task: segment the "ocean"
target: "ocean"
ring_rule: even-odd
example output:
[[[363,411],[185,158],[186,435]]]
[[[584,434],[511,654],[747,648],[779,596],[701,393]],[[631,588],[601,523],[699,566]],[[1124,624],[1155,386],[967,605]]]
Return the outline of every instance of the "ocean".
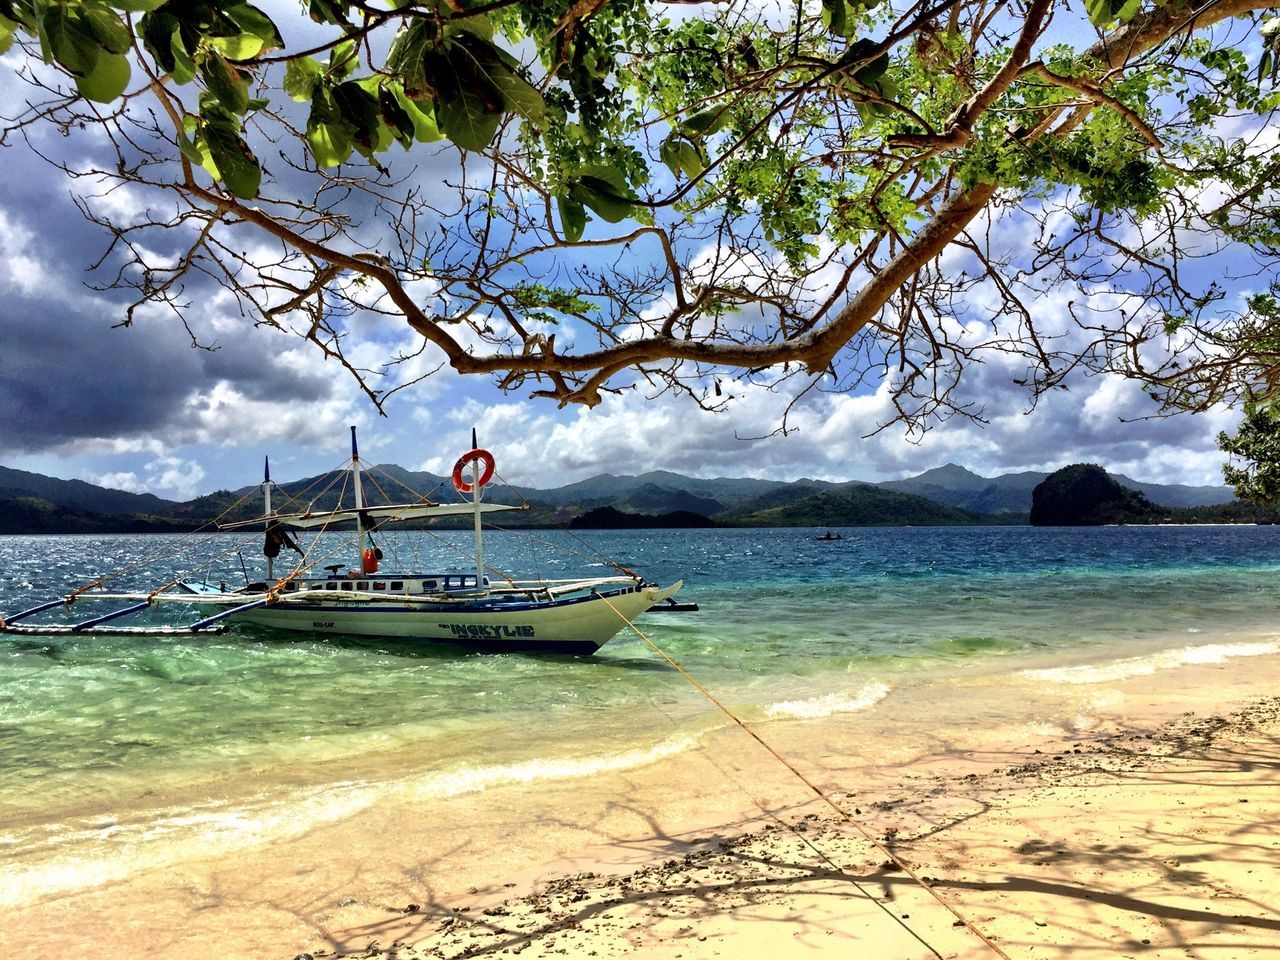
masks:
[[[240,628],[220,637],[0,635],[0,905],[23,905],[108,884],[142,871],[279,844],[387,803],[432,802],[440,808],[496,790],[576,789],[603,774],[639,770],[687,753],[732,724],[638,638],[625,629],[593,657],[467,653],[445,646],[303,637]],[[1051,529],[1021,527],[844,529],[842,541],[817,541],[818,529],[777,529],[492,533],[486,539],[486,561],[507,573],[559,577],[604,573],[606,557],[663,584],[684,578],[681,600],[699,604],[698,613],[646,613],[639,628],[743,720],[765,732],[784,720],[794,730],[857,716],[867,736],[907,738],[937,722],[1086,728],[1089,704],[1117,680],[1280,651],[1275,582],[1280,569],[1280,526],[1164,526]],[[108,587],[123,590],[190,573],[235,584],[262,559],[257,544],[220,534],[205,542],[219,557],[209,568],[180,550],[186,539],[159,535],[0,537],[0,610],[11,615],[113,570],[126,571]],[[465,568],[471,543],[464,533],[407,533],[386,538],[387,566]]]

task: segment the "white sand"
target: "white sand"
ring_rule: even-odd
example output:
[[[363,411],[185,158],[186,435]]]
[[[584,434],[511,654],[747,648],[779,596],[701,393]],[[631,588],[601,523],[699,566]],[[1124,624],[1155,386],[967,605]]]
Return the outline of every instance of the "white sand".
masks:
[[[999,956],[848,824],[841,823],[739,729],[707,735],[701,747],[645,767],[532,785],[510,784],[447,799],[423,798],[404,788],[259,845],[212,850],[8,909],[0,933],[0,946],[16,957],[159,955],[166,958],[371,956],[792,957],[810,955],[906,958]],[[1280,702],[1269,699],[1280,658],[1270,654],[1038,691],[1032,709],[1019,706],[1016,686],[957,685],[940,705],[940,691],[897,691],[867,713],[761,724],[759,731],[897,856],[1010,957],[1240,958],[1280,954]]]

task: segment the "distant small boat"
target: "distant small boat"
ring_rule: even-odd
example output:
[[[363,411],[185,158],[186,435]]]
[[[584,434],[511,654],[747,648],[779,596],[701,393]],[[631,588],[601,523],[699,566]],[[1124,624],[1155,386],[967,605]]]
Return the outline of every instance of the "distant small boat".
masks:
[[[265,580],[236,589],[189,579],[173,580],[148,593],[95,593],[86,588],[0,620],[0,633],[116,633],[171,634],[222,633],[228,623],[243,623],[312,634],[365,636],[443,642],[483,651],[546,651],[576,654],[593,654],[633,619],[659,603],[666,610],[690,609],[671,601],[683,581],[662,588],[613,563],[619,575],[562,580],[518,580],[490,575],[484,562],[481,520],[484,514],[525,508],[482,502],[481,492],[495,474],[492,454],[475,447],[456,462],[452,484],[470,503],[365,504],[355,430],[353,426],[350,479],[355,505],[319,511],[274,512],[269,468],[263,472],[264,514],[257,519],[220,524],[222,530],[264,529],[267,535]],[[370,536],[385,524],[415,519],[462,515],[474,517],[474,568],[461,571],[380,571],[382,555]],[[283,528],[320,529],[354,520],[356,535],[345,542],[354,551],[354,565],[334,564],[315,570],[325,557],[310,561]],[[74,624],[19,623],[47,610],[89,600],[111,600],[128,605]],[[163,603],[187,604],[204,615],[185,625],[118,626],[113,622]],[[300,552],[297,567],[278,577],[274,562],[284,544]]]
[[[831,532],[829,531],[817,536],[815,539],[819,541],[830,541],[843,540],[844,538],[842,534]]]

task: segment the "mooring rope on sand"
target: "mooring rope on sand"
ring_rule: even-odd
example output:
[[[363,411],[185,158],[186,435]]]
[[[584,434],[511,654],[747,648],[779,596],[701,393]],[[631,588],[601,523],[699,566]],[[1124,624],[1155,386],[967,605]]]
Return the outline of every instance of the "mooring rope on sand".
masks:
[[[843,820],[905,873],[943,907],[956,918],[957,922],[985,944],[997,956],[1005,960],[1011,960],[1007,953],[979,929],[974,922],[965,916],[907,863],[828,795],[824,790],[815,784],[723,703],[610,601],[602,596],[624,623],[670,666],[682,676],[701,694],[754,740]]]

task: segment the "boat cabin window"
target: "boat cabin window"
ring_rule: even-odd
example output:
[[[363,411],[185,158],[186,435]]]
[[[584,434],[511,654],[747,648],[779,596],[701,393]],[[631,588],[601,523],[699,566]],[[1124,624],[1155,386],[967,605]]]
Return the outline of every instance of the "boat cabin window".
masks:
[[[422,582],[422,588],[424,592],[431,591],[435,591],[439,589],[437,581],[433,580],[427,580]]]
[[[341,584],[341,589],[346,590],[351,590],[354,588],[354,584],[350,581],[346,581]]]
[[[390,583],[390,589],[394,591],[404,590],[404,582],[394,582],[394,581]]]
[[[369,591],[369,583],[365,581],[357,583],[356,588],[361,591]]]
[[[387,584],[384,582],[374,582],[370,585],[374,591],[385,591],[387,588]]]

